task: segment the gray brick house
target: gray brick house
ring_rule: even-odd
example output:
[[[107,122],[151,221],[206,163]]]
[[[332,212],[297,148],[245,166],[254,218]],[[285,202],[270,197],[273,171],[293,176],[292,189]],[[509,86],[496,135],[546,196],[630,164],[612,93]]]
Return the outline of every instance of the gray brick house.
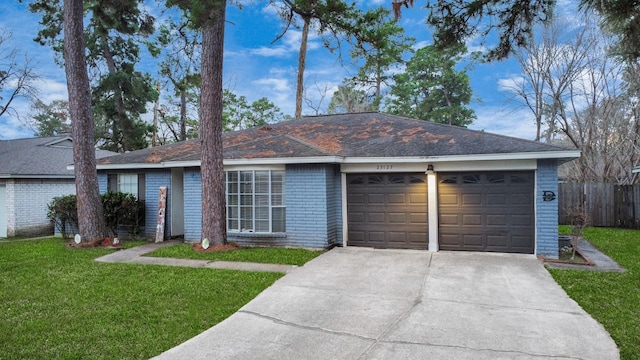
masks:
[[[386,248],[512,252],[557,256],[557,166],[579,156],[579,151],[536,142],[378,113],[359,113],[312,117],[224,134],[224,161],[226,177],[228,239],[239,244],[323,248],[336,245]],[[159,186],[169,188],[165,237],[183,236],[186,241],[201,241],[201,215],[200,141],[192,140],[110,157],[97,161],[101,191],[132,189],[147,203],[146,235],[154,236]]]
[[[53,235],[53,226],[47,218],[47,206],[53,198],[75,193],[74,172],[66,168],[73,163],[72,142],[69,136],[50,137],[7,140],[0,140],[0,237],[17,236]],[[98,150],[95,155],[99,157],[115,154],[112,152]]]

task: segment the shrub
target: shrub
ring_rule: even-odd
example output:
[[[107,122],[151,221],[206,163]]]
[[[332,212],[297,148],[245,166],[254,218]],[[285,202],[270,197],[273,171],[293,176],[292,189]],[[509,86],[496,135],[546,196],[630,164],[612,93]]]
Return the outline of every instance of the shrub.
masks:
[[[133,194],[109,191],[102,195],[102,200],[106,226],[114,237],[117,236],[119,226],[126,226],[129,233],[135,238],[140,232],[140,226],[143,222],[144,218],[144,202],[136,198]]]
[[[59,229],[64,239],[69,239],[73,231],[78,228],[77,208],[76,199],[76,195],[67,195],[60,197],[55,197],[48,206],[47,216],[54,225],[56,229]]]
[[[133,238],[137,237],[141,231],[141,225],[144,224],[144,201],[138,199],[132,194],[109,191],[101,196],[104,212],[105,224],[112,236],[117,237],[119,226],[124,226]],[[78,221],[75,195],[68,195],[58,198],[54,198],[49,205],[48,217],[60,230],[65,239],[70,238],[72,231],[78,229]]]

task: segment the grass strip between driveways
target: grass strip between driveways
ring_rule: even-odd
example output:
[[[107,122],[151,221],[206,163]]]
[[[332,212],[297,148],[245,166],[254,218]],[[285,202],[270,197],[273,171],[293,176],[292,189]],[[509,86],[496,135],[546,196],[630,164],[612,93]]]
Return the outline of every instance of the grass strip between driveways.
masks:
[[[234,261],[262,263],[293,265],[301,266],[324,252],[324,251],[303,249],[273,248],[240,248],[228,251],[214,252],[197,252],[192,249],[190,244],[178,244],[173,246],[164,247],[144,255],[146,256],[206,260]]]
[[[0,243],[0,359],[148,359],[198,334],[229,316],[283,275],[278,273],[251,272],[129,264],[115,264],[97,263],[93,259],[111,252],[103,249],[71,249],[66,247],[61,239],[38,240]]]
[[[549,269],[553,277],[565,290],[569,296],[573,299],[606,328],[620,349],[621,359],[640,359],[640,231],[605,228],[588,228],[584,231],[583,236],[626,269],[625,273],[620,273]],[[559,232],[567,234],[569,230],[565,227],[561,227]]]

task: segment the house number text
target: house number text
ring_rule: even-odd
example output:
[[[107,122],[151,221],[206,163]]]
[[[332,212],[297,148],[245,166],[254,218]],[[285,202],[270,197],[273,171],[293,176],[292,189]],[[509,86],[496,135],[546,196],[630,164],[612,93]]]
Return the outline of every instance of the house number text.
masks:
[[[379,164],[377,165],[376,166],[376,170],[391,170],[393,169],[393,165],[387,164]]]

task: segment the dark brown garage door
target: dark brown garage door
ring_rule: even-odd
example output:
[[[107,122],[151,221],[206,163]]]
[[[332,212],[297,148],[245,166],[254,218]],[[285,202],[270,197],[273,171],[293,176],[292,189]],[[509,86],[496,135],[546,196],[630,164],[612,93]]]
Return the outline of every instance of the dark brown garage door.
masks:
[[[348,246],[361,246],[382,248],[427,249],[428,245],[427,218],[427,189],[426,178],[425,174],[353,174],[347,175]]]
[[[439,247],[443,250],[487,251],[521,253],[534,253],[534,179],[533,172],[467,172],[463,173],[438,173],[439,233]]]

